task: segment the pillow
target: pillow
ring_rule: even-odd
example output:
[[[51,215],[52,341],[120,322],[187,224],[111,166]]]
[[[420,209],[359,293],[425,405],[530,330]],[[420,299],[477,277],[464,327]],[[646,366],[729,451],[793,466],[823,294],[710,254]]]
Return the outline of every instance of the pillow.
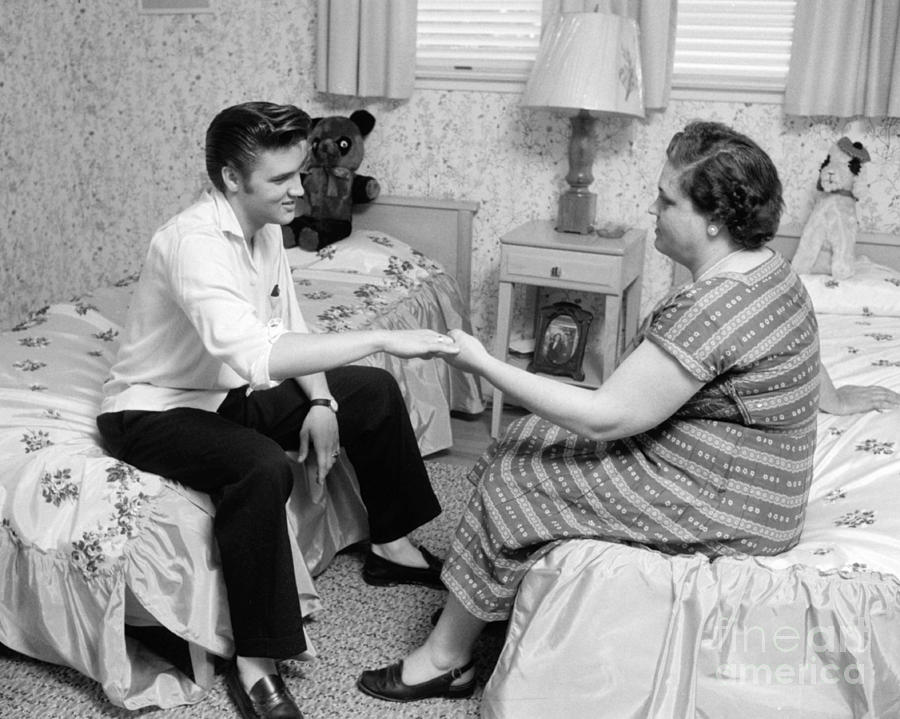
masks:
[[[877,264],[864,257],[857,260],[854,276],[839,281],[829,275],[817,274],[801,274],[800,276],[811,298],[815,311],[820,314],[828,314],[900,317],[900,272],[891,268]]]
[[[343,272],[379,277],[391,277],[400,274],[420,280],[430,275],[445,272],[440,265],[402,241],[385,233],[369,230],[354,230],[349,236],[315,252],[308,252],[294,248],[288,251],[291,270],[300,268],[309,270]]]

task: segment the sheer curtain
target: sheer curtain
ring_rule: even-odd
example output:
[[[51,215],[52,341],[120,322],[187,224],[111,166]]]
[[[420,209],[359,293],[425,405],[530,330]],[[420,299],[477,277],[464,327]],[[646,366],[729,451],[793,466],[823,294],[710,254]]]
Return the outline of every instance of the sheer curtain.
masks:
[[[318,12],[316,90],[326,93],[364,97],[381,97],[393,99],[408,99],[413,91],[415,75],[417,0],[318,0]]]
[[[644,105],[646,111],[661,111],[665,109],[669,99],[674,55],[676,20],[676,0],[545,0],[543,7],[545,27],[550,14],[561,12],[601,12],[626,16],[636,20],[640,31],[641,57],[641,66],[644,89]]]
[[[829,115],[840,117],[900,117],[900,0],[798,0],[795,21],[792,51],[785,93],[784,114],[807,116]]]

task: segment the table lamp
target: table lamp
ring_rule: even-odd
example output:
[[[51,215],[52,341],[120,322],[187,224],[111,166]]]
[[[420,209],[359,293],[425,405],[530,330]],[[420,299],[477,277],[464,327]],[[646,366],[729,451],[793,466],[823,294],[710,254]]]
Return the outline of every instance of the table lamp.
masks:
[[[596,150],[595,125],[597,117],[605,115],[644,117],[638,34],[636,23],[629,18],[601,13],[562,13],[545,32],[521,102],[524,107],[546,109],[571,116],[571,132],[568,151],[569,169],[566,178],[569,188],[560,196],[556,231],[591,234],[596,216],[597,195],[589,190],[594,179],[592,172]]]

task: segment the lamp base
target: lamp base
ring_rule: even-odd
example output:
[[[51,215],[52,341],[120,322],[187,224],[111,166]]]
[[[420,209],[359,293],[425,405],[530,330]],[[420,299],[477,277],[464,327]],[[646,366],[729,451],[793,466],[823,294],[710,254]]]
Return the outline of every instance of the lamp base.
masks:
[[[581,234],[591,234],[596,215],[597,197],[595,193],[573,190],[569,189],[559,197],[558,215],[556,228],[557,232],[565,232]]]

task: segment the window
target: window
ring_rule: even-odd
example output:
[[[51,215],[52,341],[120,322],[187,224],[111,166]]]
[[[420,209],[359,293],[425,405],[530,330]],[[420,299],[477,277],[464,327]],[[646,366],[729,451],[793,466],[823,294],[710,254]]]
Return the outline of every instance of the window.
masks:
[[[731,96],[742,99],[779,101],[784,88],[789,60],[796,0],[678,0],[678,19],[673,76],[673,96],[677,98],[727,99]],[[539,47],[543,0],[418,0],[417,57],[417,86],[434,88],[483,89],[521,92]]]
[[[747,92],[780,95],[784,90],[790,57],[795,5],[795,0],[750,0],[725,2],[713,0],[678,0],[677,24],[673,76],[673,95],[696,97],[712,90],[720,99],[723,93],[740,93],[741,99],[747,99]]]
[[[419,0],[417,30],[417,86],[433,87],[504,90],[520,92],[528,76],[540,43],[542,0]]]

